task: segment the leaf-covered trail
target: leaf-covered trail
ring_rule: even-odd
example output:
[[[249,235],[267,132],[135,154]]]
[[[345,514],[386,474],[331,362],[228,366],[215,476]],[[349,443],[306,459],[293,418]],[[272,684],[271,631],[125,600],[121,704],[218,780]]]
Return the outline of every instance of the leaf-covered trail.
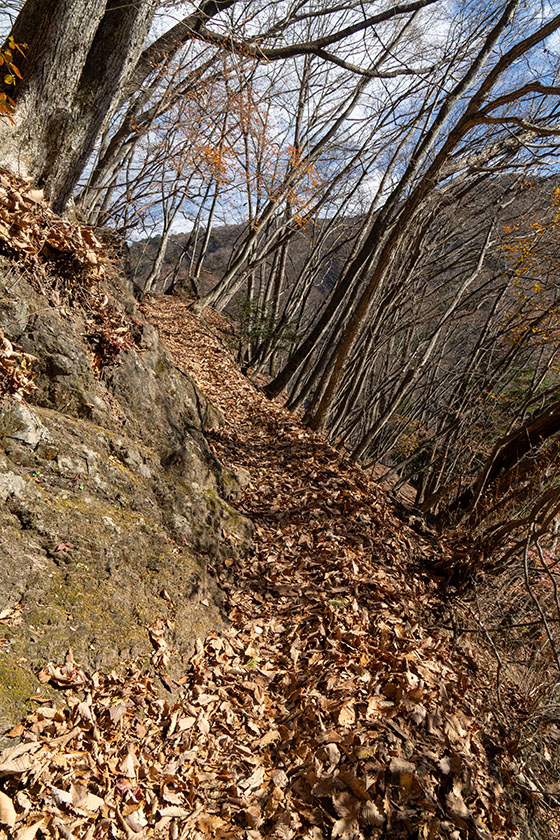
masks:
[[[231,840],[352,838],[503,839],[517,836],[490,770],[482,735],[478,695],[469,689],[469,663],[453,648],[447,635],[433,628],[438,602],[437,587],[421,566],[442,549],[419,537],[400,522],[373,481],[277,405],[267,401],[237,370],[216,333],[217,315],[199,323],[178,299],[160,298],[146,304],[146,315],[156,324],[179,365],[192,374],[225,415],[225,425],[211,436],[217,454],[227,465],[248,471],[251,480],[237,506],[255,522],[255,553],[214,571],[227,595],[230,629],[200,642],[176,704],[158,699],[149,678],[136,671],[127,676],[95,675],[74,698],[71,711],[64,714],[45,704],[26,724],[24,743],[0,758],[0,773],[6,776],[7,819],[17,823],[19,840],[45,835],[69,838],[142,837]],[[68,663],[69,682],[79,686],[80,674]]]
[[[239,507],[255,522],[256,555],[230,569],[229,593],[234,661],[208,644],[194,663],[198,681],[227,688],[228,699],[213,710],[211,726],[219,761],[236,787],[234,800],[221,802],[220,819],[236,818],[258,837],[424,837],[513,835],[493,800],[499,792],[486,775],[484,752],[475,720],[477,712],[467,698],[466,663],[453,655],[443,635],[427,631],[425,607],[437,608],[436,588],[421,566],[443,550],[402,526],[374,481],[314,434],[302,428],[289,413],[262,396],[239,372],[215,335],[221,319],[209,312],[214,331],[192,317],[181,300],[160,298],[147,308],[180,365],[195,377],[226,417],[224,428],[214,436],[215,451],[226,464],[245,467],[252,479]],[[216,799],[226,795],[228,777]]]

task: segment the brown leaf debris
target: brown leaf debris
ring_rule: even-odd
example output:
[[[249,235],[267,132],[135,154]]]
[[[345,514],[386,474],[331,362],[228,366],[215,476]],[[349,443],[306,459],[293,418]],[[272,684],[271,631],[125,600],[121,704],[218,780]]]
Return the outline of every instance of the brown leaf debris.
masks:
[[[252,478],[238,505],[256,525],[254,554],[240,559],[235,551],[224,567],[213,569],[227,595],[231,628],[199,642],[176,703],[159,698],[151,678],[132,666],[126,675],[88,675],[82,688],[73,687],[66,712],[44,702],[27,720],[22,743],[0,757],[1,786],[15,810],[14,827],[20,837],[113,838],[322,840],[328,838],[420,838],[424,840],[510,840],[518,836],[487,758],[479,726],[480,704],[465,675],[466,665],[446,634],[425,618],[438,603],[437,586],[417,560],[444,550],[406,529],[388,505],[376,483],[280,407],[267,401],[237,370],[214,330],[219,316],[207,312],[208,321],[196,321],[179,299],[151,300],[146,309],[183,368],[190,372],[224,413],[225,425],[212,435],[216,453],[229,467],[245,469]],[[162,624],[150,627],[156,667],[165,668],[169,654]],[[48,666],[48,674],[61,680],[65,667]],[[8,824],[13,815],[6,803]]]

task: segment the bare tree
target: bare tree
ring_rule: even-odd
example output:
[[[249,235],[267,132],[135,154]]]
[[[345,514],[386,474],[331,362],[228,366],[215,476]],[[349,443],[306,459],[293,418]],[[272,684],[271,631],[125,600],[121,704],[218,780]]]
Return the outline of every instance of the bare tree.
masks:
[[[261,61],[282,60],[298,55],[313,53],[330,62],[345,63],[332,48],[349,43],[362,33],[383,22],[431,4],[438,0],[420,0],[371,12],[379,3],[365,3],[359,10],[351,3],[330,14],[328,7],[317,12],[307,1],[297,10],[286,10],[281,2],[254,16],[256,24],[262,19],[262,29],[252,38],[244,38],[241,19],[247,10],[241,0],[204,0],[189,14],[149,44],[148,35],[157,10],[162,4],[156,0],[138,0],[130,5],[111,0],[74,0],[69,4],[60,0],[26,0],[14,23],[12,35],[18,43],[27,43],[22,83],[17,90],[18,114],[16,140],[24,145],[30,171],[38,185],[45,185],[55,206],[60,209],[65,205],[86,166],[104,125],[119,110],[129,106],[115,153],[133,132],[138,103],[143,107],[146,102],[142,89],[155,93],[158,75],[191,39],[212,45],[217,55],[226,51]],[[300,41],[296,38],[300,22],[308,19],[332,22],[329,34]],[[279,36],[280,32],[295,34],[289,46],[269,47],[266,42]],[[391,74],[409,73],[409,68],[391,68]],[[216,28],[209,28],[213,20],[219,20]],[[351,72],[360,72],[360,68],[350,67]]]

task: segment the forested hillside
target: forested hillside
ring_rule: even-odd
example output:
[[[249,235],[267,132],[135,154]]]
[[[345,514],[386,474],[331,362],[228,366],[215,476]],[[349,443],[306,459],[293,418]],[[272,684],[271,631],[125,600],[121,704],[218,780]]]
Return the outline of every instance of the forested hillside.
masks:
[[[560,10],[555,0],[271,0],[7,0],[0,8],[0,535],[3,593],[0,605],[0,716],[14,745],[0,755],[0,835],[23,838],[176,838],[497,840],[558,837],[560,606],[558,587],[560,500],[560,84]]]
[[[383,464],[390,483],[416,488],[416,504],[435,519],[473,505],[466,485],[491,466],[484,458],[526,413],[537,414],[558,387],[557,232],[560,198],[558,180],[552,177],[519,183],[508,175],[489,181],[453,207],[453,214],[430,221],[414,277],[405,291],[389,285],[382,309],[383,324],[369,323],[367,335],[348,364],[346,381],[336,397],[327,427],[330,437],[362,462]],[[339,220],[338,237],[331,231],[327,240],[330,256],[308,280],[305,294],[294,295],[314,256],[316,243],[331,226],[324,218],[297,232],[285,257],[283,294],[274,277],[276,261],[266,262],[223,308],[237,325],[237,356],[244,370],[279,379],[339,283],[344,265],[363,227],[364,217]],[[162,265],[159,290],[196,300],[225,275],[251,232],[247,226],[214,227],[203,250],[195,233],[171,235]],[[329,346],[324,335],[310,359],[316,366],[288,386],[290,408],[305,408],[310,419],[315,378]],[[161,237],[131,243],[131,276],[144,287],[161,245]],[[500,482],[515,493],[511,470]],[[529,477],[525,471],[519,493],[527,492]],[[502,462],[493,468],[497,476],[507,466]],[[494,490],[488,494],[490,507],[495,506]],[[541,466],[552,465],[544,451]],[[481,497],[476,518],[483,518]]]

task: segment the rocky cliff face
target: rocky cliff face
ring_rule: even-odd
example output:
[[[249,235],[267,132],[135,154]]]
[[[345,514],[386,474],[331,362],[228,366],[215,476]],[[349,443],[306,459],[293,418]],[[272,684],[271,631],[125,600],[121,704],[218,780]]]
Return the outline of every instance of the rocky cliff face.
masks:
[[[124,342],[106,365],[100,365],[85,306],[73,308],[69,297],[49,294],[25,277],[11,252],[8,260],[0,262],[0,329],[13,347],[34,357],[35,387],[22,403],[6,392],[0,399],[0,636],[0,732],[23,714],[28,698],[39,685],[34,674],[48,661],[62,662],[69,647],[85,669],[107,668],[123,660],[152,655],[149,628],[156,624],[166,632],[168,644],[178,650],[177,666],[190,652],[196,637],[221,624],[220,596],[208,568],[249,545],[250,524],[229,505],[238,487],[236,477],[222,468],[208,447],[204,431],[220,423],[220,415],[186,374],[175,368],[152,327],[141,321],[124,283],[113,277],[112,284],[134,330],[134,341]]]

